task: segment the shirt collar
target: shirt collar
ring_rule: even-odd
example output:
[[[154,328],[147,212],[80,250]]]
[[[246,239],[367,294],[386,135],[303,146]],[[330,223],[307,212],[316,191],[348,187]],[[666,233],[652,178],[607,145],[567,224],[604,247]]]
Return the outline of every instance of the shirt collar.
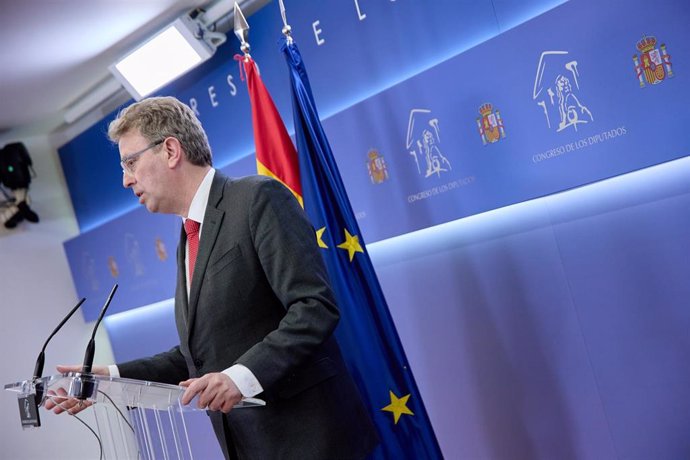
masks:
[[[193,199],[190,205],[187,218],[188,218],[203,224],[203,221],[210,193],[212,183],[215,173],[215,169],[211,168],[206,175],[199,186]],[[183,218],[183,222],[187,219]]]

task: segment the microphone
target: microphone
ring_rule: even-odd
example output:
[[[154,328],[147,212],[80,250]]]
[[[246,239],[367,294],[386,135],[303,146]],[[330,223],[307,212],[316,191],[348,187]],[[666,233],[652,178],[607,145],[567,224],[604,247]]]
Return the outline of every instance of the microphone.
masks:
[[[62,320],[47,339],[44,344],[39,354],[36,362],[32,379],[34,381],[38,379],[42,376],[44,366],[45,358],[45,350],[49,342],[53,337],[63,326],[86,300],[86,298],[82,298]]]
[[[109,306],[118,287],[118,284],[115,284],[112,289],[98,317],[93,330],[92,335],[86,349],[82,370],[83,375],[91,373],[95,350],[95,337],[98,327],[104,316],[106,311]]]
[[[83,400],[92,397],[96,390],[96,380],[91,372],[94,358],[95,348],[95,336],[98,328],[107,310],[119,285],[115,283],[96,321],[92,334],[87,346],[81,372],[74,377],[69,390],[69,395],[78,399]]]
[[[49,342],[78,309],[84,302],[87,298],[82,298],[61,321],[46,340],[37,358],[33,374],[31,381],[35,390],[35,394],[28,394],[19,398],[20,418],[23,427],[40,427],[41,425],[38,408],[43,401],[44,387],[44,382],[40,380],[43,372],[45,360],[45,350]]]

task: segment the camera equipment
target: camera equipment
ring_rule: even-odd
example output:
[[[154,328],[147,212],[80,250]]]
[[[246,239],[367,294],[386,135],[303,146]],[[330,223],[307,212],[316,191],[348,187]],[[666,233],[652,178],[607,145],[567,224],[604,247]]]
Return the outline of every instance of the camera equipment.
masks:
[[[28,188],[32,177],[30,170],[33,172],[32,161],[26,148],[23,143],[17,142],[5,145],[0,152],[0,183],[11,190],[22,189]]]

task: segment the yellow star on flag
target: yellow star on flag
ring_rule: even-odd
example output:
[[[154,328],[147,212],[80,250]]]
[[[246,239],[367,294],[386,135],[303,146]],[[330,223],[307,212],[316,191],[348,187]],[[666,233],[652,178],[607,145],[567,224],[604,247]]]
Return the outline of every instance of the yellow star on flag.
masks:
[[[407,402],[410,397],[410,393],[400,398],[397,397],[393,392],[389,390],[391,402],[389,405],[381,409],[383,411],[388,411],[393,413],[394,417],[394,423],[397,424],[402,414],[414,415],[412,411],[406,406]]]
[[[345,241],[341,244],[336,247],[347,250],[349,255],[349,260],[352,261],[354,257],[355,252],[364,252],[359,242],[357,235],[353,236],[344,228],[345,237]]]
[[[320,248],[325,248],[327,249],[328,247],[322,239],[324,233],[327,227],[323,227],[317,230],[316,229],[316,233],[317,243]]]

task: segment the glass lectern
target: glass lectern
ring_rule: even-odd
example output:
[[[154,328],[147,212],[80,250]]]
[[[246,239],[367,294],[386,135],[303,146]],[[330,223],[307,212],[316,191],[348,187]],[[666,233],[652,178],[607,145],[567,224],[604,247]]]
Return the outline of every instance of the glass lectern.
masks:
[[[22,425],[29,425],[32,415],[27,398],[37,394],[42,395],[38,404],[42,405],[53,393],[73,396],[80,395],[92,406],[105,459],[194,459],[193,439],[189,435],[188,420],[192,412],[204,412],[196,407],[196,400],[185,406],[179,402],[185,389],[180,386],[128,379],[70,373],[40,378],[34,381],[28,380],[5,385],[5,390],[16,392],[19,396]],[[233,409],[263,406],[266,402],[255,398],[245,398]]]

